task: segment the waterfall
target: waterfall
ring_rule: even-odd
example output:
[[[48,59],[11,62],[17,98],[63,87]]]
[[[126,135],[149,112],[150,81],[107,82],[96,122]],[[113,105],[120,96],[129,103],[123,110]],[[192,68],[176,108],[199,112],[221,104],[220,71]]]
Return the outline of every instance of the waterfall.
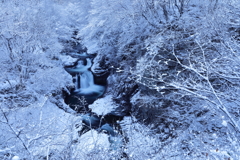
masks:
[[[74,78],[75,88],[74,93],[77,95],[86,97],[84,98],[89,98],[85,96],[92,96],[91,98],[96,98],[100,96],[104,93],[105,89],[105,87],[100,85],[94,84],[94,78],[92,72],[88,70],[91,67],[92,63],[90,58],[88,58],[86,59],[87,63],[85,66],[82,60],[79,60],[77,64],[77,65],[71,68],[66,68],[66,71],[75,75]]]
[[[86,73],[82,73],[82,75],[80,77],[80,88],[84,89],[85,88],[89,87],[90,85],[89,86],[88,79],[90,78],[88,78]]]
[[[88,71],[83,72],[80,77],[80,88],[82,88],[82,89],[94,86],[94,80],[93,75],[90,71],[86,70]]]
[[[76,74],[73,78],[74,79],[75,89],[79,89],[80,87],[80,74]]]

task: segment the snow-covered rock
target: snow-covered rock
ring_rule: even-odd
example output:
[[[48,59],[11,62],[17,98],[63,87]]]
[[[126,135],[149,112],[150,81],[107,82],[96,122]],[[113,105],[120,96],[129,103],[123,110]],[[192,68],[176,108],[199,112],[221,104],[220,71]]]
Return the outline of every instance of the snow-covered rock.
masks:
[[[105,115],[109,113],[114,112],[114,111],[118,106],[114,101],[113,103],[112,96],[110,95],[106,95],[108,96],[99,99],[94,102],[93,104],[89,105],[89,109],[90,108],[93,110],[91,111],[99,115]]]
[[[12,160],[20,160],[20,157],[16,156],[12,157]]]
[[[61,60],[64,66],[74,65],[74,64],[77,60],[77,58],[74,58],[68,55],[60,55],[59,57]]]
[[[100,134],[95,130],[91,130],[87,132],[77,139],[78,143],[74,144],[73,151],[73,157],[76,159],[89,159],[89,157],[93,156],[95,156],[91,154],[94,154],[98,155],[105,154],[108,152],[110,144],[108,140],[108,135],[101,133]]]

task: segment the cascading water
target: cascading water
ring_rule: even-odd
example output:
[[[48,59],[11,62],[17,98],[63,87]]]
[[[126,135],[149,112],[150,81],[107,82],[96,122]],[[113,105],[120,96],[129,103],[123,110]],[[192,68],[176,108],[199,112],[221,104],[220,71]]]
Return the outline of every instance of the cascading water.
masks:
[[[92,74],[89,72],[84,72],[80,77],[80,87],[81,89],[85,89],[89,87],[94,85],[92,80],[93,78]]]
[[[91,98],[88,96],[92,96],[93,99],[97,98],[103,94],[105,90],[105,87],[103,86],[94,84],[94,78],[92,72],[88,70],[91,66],[92,64],[90,59],[88,57],[87,59],[87,65],[85,66],[80,63],[78,64],[76,70],[78,70],[78,71],[80,75],[80,85],[78,80],[77,82],[76,80],[76,86],[80,86],[80,88],[77,88],[73,91],[78,95],[80,95],[85,96]]]
[[[91,71],[89,70],[92,64],[91,60],[90,58],[86,58],[86,60],[87,64],[85,66],[83,60],[79,60],[75,66],[70,68],[65,68],[67,72],[68,72],[72,75],[73,75],[75,86],[74,90],[72,91],[70,97],[68,98],[69,103],[68,104],[74,109],[82,110],[80,108],[78,99],[82,97],[83,96],[87,102],[89,104],[94,103],[92,102],[98,98],[98,97],[102,96],[105,91],[105,86],[95,84],[94,81],[94,77]],[[79,106],[76,108],[76,104],[77,105]]]

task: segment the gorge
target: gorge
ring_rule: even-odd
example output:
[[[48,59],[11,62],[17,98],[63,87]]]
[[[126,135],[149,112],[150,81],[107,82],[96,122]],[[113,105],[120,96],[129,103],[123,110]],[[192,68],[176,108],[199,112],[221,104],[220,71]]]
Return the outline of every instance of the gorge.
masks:
[[[82,120],[82,127],[80,131],[78,131],[79,136],[80,136],[94,128],[96,131],[106,133],[109,137],[110,149],[116,150],[120,150],[125,146],[123,146],[126,141],[124,140],[128,139],[122,135],[121,127],[118,122],[123,119],[124,116],[115,115],[111,112],[104,115],[99,115],[91,111],[88,105],[93,103],[97,99],[104,95],[107,85],[103,85],[95,84],[96,79],[101,77],[94,76],[90,69],[91,69],[92,65],[92,57],[84,52],[85,53],[79,53],[80,58],[76,61],[74,65],[70,67],[65,67],[65,69],[68,73],[72,75],[74,84],[75,87],[71,90],[70,95],[66,95],[65,102],[74,110],[81,114]],[[102,82],[102,84],[107,84],[106,82]]]

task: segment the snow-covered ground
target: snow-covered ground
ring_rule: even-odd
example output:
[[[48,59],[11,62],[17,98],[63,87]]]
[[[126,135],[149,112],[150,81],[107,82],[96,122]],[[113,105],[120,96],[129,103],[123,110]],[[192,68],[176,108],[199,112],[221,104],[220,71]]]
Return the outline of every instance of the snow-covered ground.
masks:
[[[26,158],[40,159],[52,153],[54,154],[62,152],[66,148],[66,144],[70,143],[72,140],[72,132],[74,127],[73,124],[82,120],[78,117],[60,110],[56,105],[50,102],[48,96],[42,96],[38,95],[38,100],[31,104],[26,107],[16,108],[10,109],[3,105],[2,103],[1,108],[1,134],[0,138],[1,144],[1,148],[5,150],[0,152],[1,160],[13,156],[19,156],[21,159]]]

